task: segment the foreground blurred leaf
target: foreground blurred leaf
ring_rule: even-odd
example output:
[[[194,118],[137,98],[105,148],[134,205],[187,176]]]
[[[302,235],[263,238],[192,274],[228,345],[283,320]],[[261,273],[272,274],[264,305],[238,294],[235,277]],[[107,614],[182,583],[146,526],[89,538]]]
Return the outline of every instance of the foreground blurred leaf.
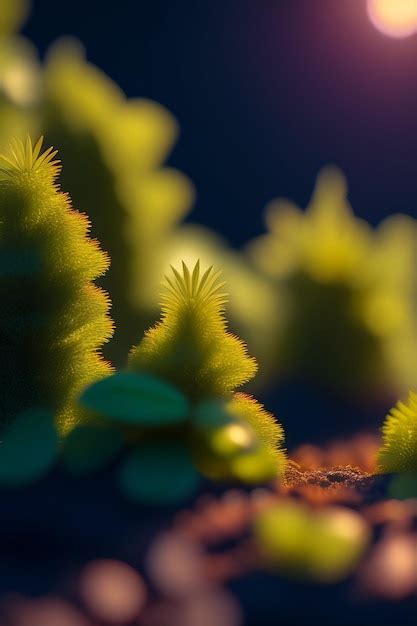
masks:
[[[267,562],[277,571],[295,578],[307,579],[326,584],[339,582],[353,570],[368,544],[370,539],[369,528],[361,516],[347,508],[337,507],[329,507],[318,512],[311,510],[305,506],[294,501],[287,501],[264,511],[259,515],[255,523],[255,536]]]
[[[147,374],[138,374],[131,372],[119,372],[94,384],[85,390],[81,397],[80,401],[83,406],[115,421],[146,426],[150,426],[179,423],[185,420],[188,412],[188,403],[184,396],[173,386]]]
[[[113,428],[106,428],[89,425],[84,425],[78,427],[71,431],[64,441],[62,452],[62,460],[63,464],[70,473],[80,476],[95,472],[102,469],[107,465],[117,456],[121,449],[123,444],[123,438],[121,432]]]
[[[197,487],[199,475],[192,462],[187,448],[178,442],[149,443],[138,446],[122,465],[120,473],[120,484],[123,491],[130,498],[147,504],[166,505],[174,504],[189,497]]]
[[[41,478],[53,465],[57,456],[58,440],[52,416],[42,409],[27,411],[19,415],[2,433],[0,437],[0,485],[15,486],[27,484]]]

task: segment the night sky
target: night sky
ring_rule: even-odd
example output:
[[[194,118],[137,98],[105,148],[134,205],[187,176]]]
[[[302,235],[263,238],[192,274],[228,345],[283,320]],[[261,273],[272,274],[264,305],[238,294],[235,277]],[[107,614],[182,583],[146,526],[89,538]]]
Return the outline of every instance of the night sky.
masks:
[[[392,211],[417,215],[417,35],[406,39],[391,39],[376,30],[367,17],[365,0],[124,0],[109,4],[99,0],[36,0],[25,33],[43,53],[58,36],[71,33],[83,40],[89,59],[109,74],[129,96],[147,96],[165,105],[177,118],[183,132],[169,162],[187,173],[197,186],[198,198],[190,219],[213,227],[238,246],[263,231],[263,208],[271,198],[285,195],[305,207],[319,169],[326,163],[337,163],[347,174],[354,211],[375,224]]]

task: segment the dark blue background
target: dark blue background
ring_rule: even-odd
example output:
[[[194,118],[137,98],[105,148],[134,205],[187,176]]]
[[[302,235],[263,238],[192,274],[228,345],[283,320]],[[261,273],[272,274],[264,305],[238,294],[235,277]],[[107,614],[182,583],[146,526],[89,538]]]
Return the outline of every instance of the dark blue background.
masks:
[[[288,196],[305,207],[320,167],[329,162],[337,163],[348,175],[351,199],[356,213],[376,223],[389,213],[399,211],[417,215],[417,36],[402,40],[388,38],[377,31],[367,17],[365,0],[129,0],[107,3],[102,0],[65,1],[35,0],[31,17],[25,31],[42,53],[61,34],[74,34],[84,42],[89,58],[117,81],[129,96],[147,96],[162,103],[177,116],[183,133],[170,161],[188,174],[197,186],[198,200],[190,219],[212,226],[238,246],[263,231],[263,209],[267,201],[278,195]]]

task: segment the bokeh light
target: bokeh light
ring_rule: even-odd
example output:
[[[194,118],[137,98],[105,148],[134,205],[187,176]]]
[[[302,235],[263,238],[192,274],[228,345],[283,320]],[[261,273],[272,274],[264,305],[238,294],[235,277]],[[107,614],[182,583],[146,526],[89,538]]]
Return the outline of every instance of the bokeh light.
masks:
[[[107,624],[115,624],[120,625],[130,622],[138,616],[146,601],[146,587],[141,577],[132,567],[120,561],[102,559],[91,562],[83,570],[80,583],[80,592],[85,604],[93,616]]]
[[[381,32],[392,37],[402,38],[407,37],[417,32],[417,0],[368,0],[368,13],[372,22]]]
[[[92,626],[90,622],[74,607],[62,599],[53,597],[46,597],[33,600],[22,598],[20,600],[16,598],[14,603],[10,606],[10,613],[11,623],[16,626]]]

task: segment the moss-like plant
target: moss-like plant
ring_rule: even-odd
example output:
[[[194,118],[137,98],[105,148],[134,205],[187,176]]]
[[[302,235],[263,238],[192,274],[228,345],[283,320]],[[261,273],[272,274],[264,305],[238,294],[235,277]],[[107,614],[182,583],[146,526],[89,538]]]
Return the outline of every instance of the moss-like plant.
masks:
[[[255,375],[256,363],[248,354],[242,341],[228,332],[224,315],[225,296],[218,275],[211,267],[201,274],[198,261],[192,271],[183,263],[182,274],[173,268],[173,277],[167,277],[166,288],[162,300],[162,318],[155,326],[148,330],[140,343],[130,353],[127,371],[121,371],[89,387],[81,396],[81,403],[113,428],[134,450],[121,467],[121,482],[124,490],[135,497],[149,501],[161,501],[186,494],[195,483],[197,469],[209,478],[224,480],[232,479],[250,483],[264,482],[284,473],[283,428],[252,398],[234,390]],[[108,448],[109,435],[102,427],[93,434],[84,427],[70,435],[64,454],[65,464],[77,472],[88,471],[91,466],[88,453],[81,458],[77,450],[80,441],[85,441],[87,450],[94,439],[96,450],[102,437],[104,454],[99,456],[98,465],[109,460],[121,449]]]
[[[409,388],[417,366],[417,328],[415,312],[416,281],[414,260],[417,243],[417,226],[415,221],[405,216],[393,216],[381,224],[374,232],[366,222],[355,217],[347,199],[346,181],[337,169],[326,169],[320,174],[312,200],[304,212],[285,199],[272,202],[267,209],[268,233],[251,243],[249,252],[256,265],[275,282],[283,313],[281,324],[276,333],[269,333],[268,311],[259,326],[259,332],[269,334],[269,340],[263,343],[270,348],[263,358],[264,365],[270,363],[272,374],[305,379],[351,393],[356,393],[383,388],[396,392]]]
[[[384,472],[394,472],[417,473],[417,394],[411,391],[406,402],[399,401],[396,406],[392,408],[385,421],[383,428],[383,445],[379,453],[378,461],[379,461],[380,470]]]
[[[191,274],[184,262],[182,275],[173,267],[173,278],[166,278],[166,292],[162,297],[162,320],[147,332],[138,346],[131,351],[128,366],[131,371],[151,373],[176,385],[190,398],[201,400],[208,397],[225,396],[254,376],[257,367],[255,360],[247,355],[246,347],[238,338],[227,332],[223,311],[227,296],[221,291],[224,284],[218,282],[219,272],[214,272],[211,267],[200,277],[200,265],[198,261]]]
[[[105,347],[105,353],[117,366],[124,366],[126,355],[136,339],[138,331],[142,333],[154,318],[158,300],[158,282],[165,266],[164,251],[172,232],[191,206],[193,199],[193,187],[187,178],[177,170],[162,166],[178,135],[177,123],[168,111],[155,102],[143,99],[127,99],[119,87],[99,69],[85,60],[81,44],[62,42],[55,46],[48,56],[44,74],[44,102],[42,108],[42,127],[45,135],[54,145],[58,145],[65,164],[61,186],[70,192],[75,206],[81,206],[92,221],[93,232],[111,256],[112,263],[108,273],[98,282],[110,294],[113,304],[112,313],[116,327],[115,341]]]
[[[211,265],[222,268],[222,276],[227,283],[228,297],[228,318],[231,330],[244,338],[249,350],[256,358],[268,353],[270,338],[279,327],[282,312],[277,291],[274,285],[265,274],[254,267],[250,262],[247,256],[229,246],[227,241],[206,227],[194,224],[186,224],[174,232],[166,248],[167,265],[177,266],[183,259],[190,268],[200,259],[202,266],[207,267]],[[262,367],[255,380],[250,383],[252,389],[258,389],[263,382],[265,365],[262,359]],[[267,319],[268,332],[260,328],[260,321]]]
[[[25,144],[15,141],[8,154],[1,156],[0,182],[0,294],[1,298],[0,331],[2,350],[2,364],[0,380],[0,424],[9,423],[20,411],[37,406],[44,406],[54,412],[60,430],[65,432],[81,421],[82,413],[74,401],[84,386],[110,373],[111,367],[99,354],[102,344],[112,336],[112,323],[108,315],[109,301],[107,294],[93,284],[93,280],[105,272],[110,261],[95,241],[88,238],[89,222],[84,215],[73,210],[68,196],[60,191],[56,180],[61,166],[52,147],[41,153],[42,138],[33,146],[29,137]]]

